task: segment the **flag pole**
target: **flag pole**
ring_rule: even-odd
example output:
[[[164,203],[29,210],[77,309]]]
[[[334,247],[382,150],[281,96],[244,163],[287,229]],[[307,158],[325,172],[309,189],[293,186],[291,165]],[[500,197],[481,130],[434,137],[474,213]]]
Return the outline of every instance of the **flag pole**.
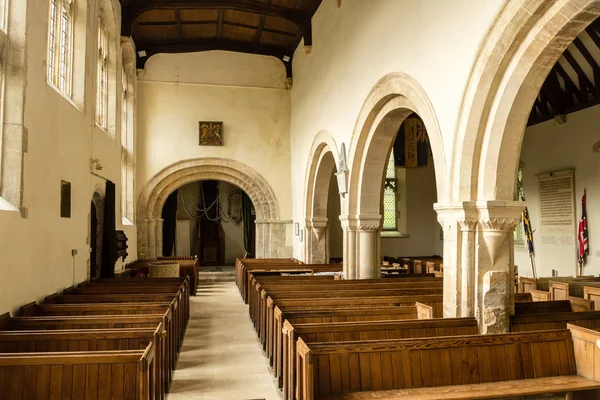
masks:
[[[532,268],[533,276],[534,279],[537,279],[536,272],[534,257],[534,256],[531,252],[530,254],[530,259]]]

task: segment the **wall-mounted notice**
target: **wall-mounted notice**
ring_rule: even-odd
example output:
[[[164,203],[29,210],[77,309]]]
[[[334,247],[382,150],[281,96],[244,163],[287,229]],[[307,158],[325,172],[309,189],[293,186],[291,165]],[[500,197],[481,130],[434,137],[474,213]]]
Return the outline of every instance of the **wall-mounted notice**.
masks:
[[[576,239],[575,226],[574,172],[572,169],[550,173],[537,175],[539,182],[539,224],[541,244],[537,248],[543,253],[542,258],[547,262],[555,262],[562,265],[545,266],[561,270],[568,266],[568,271],[574,263],[574,256]]]

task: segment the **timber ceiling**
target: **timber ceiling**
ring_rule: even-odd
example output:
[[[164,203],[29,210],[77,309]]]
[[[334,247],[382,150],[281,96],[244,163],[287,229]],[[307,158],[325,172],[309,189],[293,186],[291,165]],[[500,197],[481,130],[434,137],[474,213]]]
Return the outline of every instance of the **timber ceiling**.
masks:
[[[600,19],[597,19],[580,34],[568,47],[561,56],[548,75],[536,99],[529,118],[528,126],[533,125],[589,107],[600,104]]]
[[[139,51],[146,51],[146,57],[138,57],[138,67],[142,68],[149,57],[159,53],[174,53],[222,50],[273,56],[281,60],[286,66],[288,77],[291,77],[291,58],[300,41],[304,38],[304,44],[309,50],[312,43],[312,32],[311,19],[322,0],[121,0],[122,10],[122,32],[124,36],[132,36]]]

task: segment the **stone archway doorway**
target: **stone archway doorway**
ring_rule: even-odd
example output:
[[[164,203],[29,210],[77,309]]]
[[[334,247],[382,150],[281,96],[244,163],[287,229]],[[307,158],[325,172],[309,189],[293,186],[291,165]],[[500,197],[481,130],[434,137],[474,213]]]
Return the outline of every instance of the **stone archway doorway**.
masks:
[[[104,201],[102,197],[99,193],[95,192],[90,203],[90,224],[89,241],[90,247],[89,274],[89,279],[101,276],[100,272],[102,257],[103,227],[104,217]]]
[[[221,158],[199,158],[177,162],[167,167],[154,176],[142,189],[138,203],[138,258],[155,258],[162,255],[163,235],[161,212],[167,197],[176,189],[192,182],[208,180],[223,181],[239,187],[246,193],[254,205],[256,213],[256,258],[290,258],[293,250],[286,240],[286,232],[291,230],[292,221],[285,221],[280,219],[278,202],[272,189],[266,180],[258,173],[247,165],[233,160]]]

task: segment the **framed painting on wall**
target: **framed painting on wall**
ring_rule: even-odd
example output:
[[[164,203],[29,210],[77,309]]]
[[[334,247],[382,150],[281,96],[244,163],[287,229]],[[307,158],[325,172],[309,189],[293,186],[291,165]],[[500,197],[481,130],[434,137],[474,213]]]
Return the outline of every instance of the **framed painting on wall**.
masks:
[[[223,122],[203,121],[199,121],[199,145],[210,146],[223,146]]]

